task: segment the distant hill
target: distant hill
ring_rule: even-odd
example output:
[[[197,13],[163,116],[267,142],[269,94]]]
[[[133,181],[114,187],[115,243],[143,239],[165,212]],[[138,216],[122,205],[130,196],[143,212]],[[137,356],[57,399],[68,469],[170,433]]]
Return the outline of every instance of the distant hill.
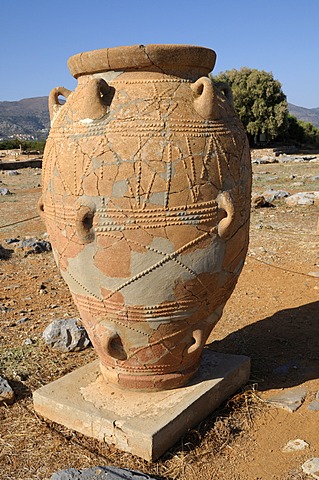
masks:
[[[13,136],[19,136],[39,139],[43,139],[47,137],[50,125],[50,121],[48,107],[48,97],[36,97],[23,99],[19,101],[0,101],[0,140],[9,138]],[[288,103],[289,112],[300,120],[310,122],[319,129],[319,107],[310,109],[298,106]]]
[[[21,136],[22,138],[33,137],[37,139],[46,137],[48,133],[50,122],[48,107],[48,97],[37,97],[33,98],[29,98],[18,101],[0,101],[0,139],[6,139],[12,136]]]
[[[318,128],[319,128],[319,107],[317,108],[312,108],[310,109],[294,105],[290,103],[288,103],[288,107],[289,111],[290,114],[295,116],[298,120],[302,120],[306,122],[310,122],[311,123]]]

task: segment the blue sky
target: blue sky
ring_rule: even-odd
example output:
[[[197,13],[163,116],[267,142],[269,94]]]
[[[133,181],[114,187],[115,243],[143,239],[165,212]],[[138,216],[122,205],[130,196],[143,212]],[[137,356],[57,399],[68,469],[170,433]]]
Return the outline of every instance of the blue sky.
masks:
[[[280,82],[289,102],[309,108],[319,107],[319,0],[131,0],[0,0],[1,27],[0,32],[0,100],[18,100],[24,98],[48,95],[50,89],[61,85],[71,89],[75,88],[76,82],[68,71],[67,60],[73,54],[94,49],[135,44],[164,43],[193,44],[212,48],[218,54],[214,73],[244,66],[270,71]]]

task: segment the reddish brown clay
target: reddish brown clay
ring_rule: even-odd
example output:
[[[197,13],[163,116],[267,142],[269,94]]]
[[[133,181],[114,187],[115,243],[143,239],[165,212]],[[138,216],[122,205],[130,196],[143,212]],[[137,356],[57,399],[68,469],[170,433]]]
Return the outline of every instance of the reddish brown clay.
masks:
[[[49,101],[52,125],[43,160],[43,189],[42,212],[49,233],[57,263],[69,288],[100,359],[102,373],[106,379],[127,388],[141,390],[168,389],[184,385],[197,370],[204,345],[234,288],[245,259],[248,241],[251,177],[249,149],[245,133],[235,114],[228,90],[214,85],[207,75],[214,67],[215,53],[205,48],[183,45],[143,45],[99,50],[79,54],[69,59],[70,72],[79,80],[74,93],[60,87],[51,92]],[[67,97],[66,104],[60,106],[58,98],[61,94]]]

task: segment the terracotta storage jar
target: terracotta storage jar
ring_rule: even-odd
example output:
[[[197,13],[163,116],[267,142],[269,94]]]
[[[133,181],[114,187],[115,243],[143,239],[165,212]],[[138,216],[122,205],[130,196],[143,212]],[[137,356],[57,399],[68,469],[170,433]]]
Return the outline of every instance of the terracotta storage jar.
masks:
[[[73,297],[92,342],[99,356],[102,373],[106,380],[130,389],[143,390],[171,389],[186,384],[199,367],[202,349],[234,288],[243,265],[248,244],[251,180],[251,168],[248,142],[243,128],[234,112],[230,93],[227,87],[214,85],[208,75],[215,63],[215,54],[211,49],[185,45],[138,45],[97,50],[79,54],[69,58],[69,69],[78,82],[74,93],[60,86],[51,92],[49,102],[52,124],[43,159],[43,194],[40,208],[49,233],[56,261]],[[58,101],[61,95],[67,98],[63,105]]]

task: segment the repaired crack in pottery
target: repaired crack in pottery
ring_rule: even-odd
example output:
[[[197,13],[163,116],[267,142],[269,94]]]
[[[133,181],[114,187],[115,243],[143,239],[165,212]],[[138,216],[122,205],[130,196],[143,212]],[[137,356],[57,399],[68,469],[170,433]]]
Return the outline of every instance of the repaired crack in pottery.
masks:
[[[68,59],[69,70],[79,82],[74,92],[58,86],[49,95],[49,106],[52,124],[43,159],[43,191],[40,208],[51,241],[56,262],[72,294],[90,338],[99,356],[101,371],[105,379],[125,388],[137,390],[158,390],[175,388],[186,384],[198,369],[204,345],[234,288],[244,263],[248,244],[251,186],[251,166],[248,142],[243,127],[235,114],[229,89],[224,85],[215,85],[208,76],[215,63],[215,52],[206,48],[184,45],[138,45],[97,50],[78,54]],[[67,99],[63,105],[58,99],[61,95]]]

